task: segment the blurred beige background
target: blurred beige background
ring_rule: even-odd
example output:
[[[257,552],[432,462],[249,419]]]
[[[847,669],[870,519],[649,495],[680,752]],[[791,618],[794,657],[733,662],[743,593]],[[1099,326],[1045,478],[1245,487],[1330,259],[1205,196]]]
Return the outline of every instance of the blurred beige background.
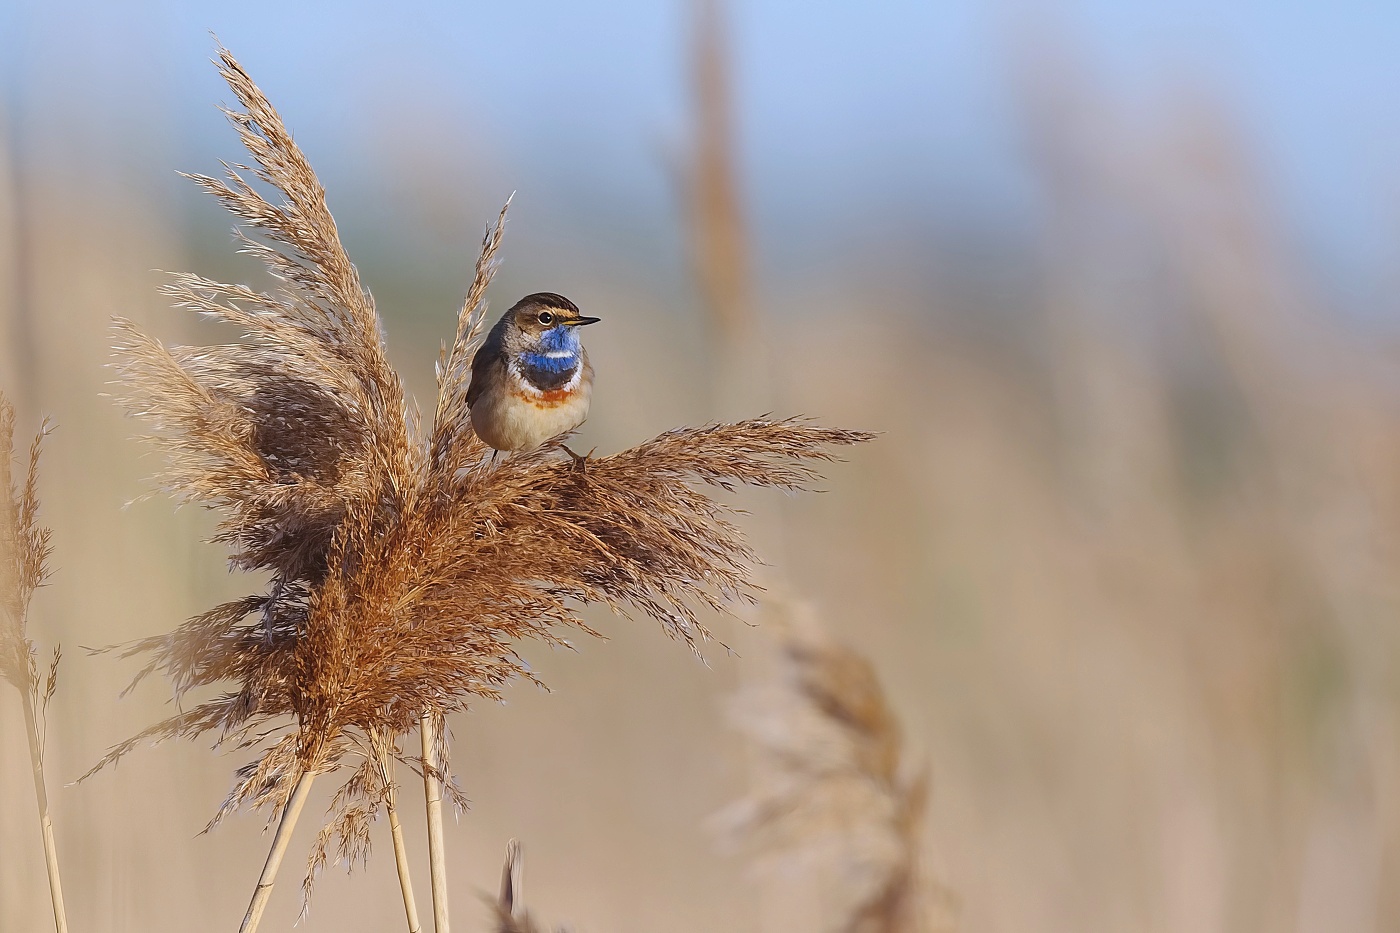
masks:
[[[884,433],[830,469],[823,496],[741,495],[773,581],[813,604],[827,628],[871,658],[905,731],[906,769],[932,775],[923,869],[954,893],[963,931],[1360,931],[1400,929],[1399,451],[1393,181],[1348,170],[1346,141],[1375,160],[1398,149],[1400,72],[1372,60],[1397,17],[1317,13],[1318,45],[1297,17],[1252,32],[1281,61],[1296,46],[1353,135],[1304,157],[1307,115],[1269,130],[1296,85],[1260,97],[1212,63],[1233,53],[1225,25],[1145,91],[1101,45],[1146,41],[1094,4],[999,18],[966,86],[942,65],[906,72],[886,57],[939,54],[968,24],[896,6],[852,27],[847,14],[815,10],[784,46],[780,13],[758,3],[731,11],[721,72],[734,136],[718,147],[691,75],[698,44],[686,8],[597,14],[610,39],[638,57],[604,64],[562,11],[483,12],[482,37],[462,12],[408,13],[379,41],[374,13],[148,10],[94,15],[66,41],[62,16],[21,7],[8,13],[9,96],[0,133],[0,386],[20,407],[22,433],[53,417],[43,472],[44,518],[56,531],[53,584],[36,597],[31,632],[43,653],[60,641],[66,654],[48,719],[50,784],[73,931],[233,929],[266,853],[263,816],[245,813],[200,836],[243,758],[181,743],[139,752],[80,786],[65,786],[115,743],[162,715],[169,691],[155,681],[117,700],[136,665],[82,651],[155,633],[259,581],[228,576],[207,515],[141,495],[154,464],[104,393],[108,319],[125,314],[168,341],[206,342],[220,335],[162,304],[157,268],[260,281],[223,236],[229,222],[172,175],[242,158],[217,115],[205,27],[213,26],[280,108],[324,180],[344,238],[378,300],[394,358],[425,405],[438,342],[449,335],[482,224],[518,189],[491,306],[498,312],[526,291],[559,290],[605,321],[586,335],[599,380],[581,449],[616,450],[672,426],[775,410]],[[473,806],[448,831],[458,928],[483,930],[507,838],[525,843],[529,906],[545,919],[596,933],[789,930],[771,888],[718,846],[707,821],[745,790],[744,746],[723,711],[766,631],[721,618],[706,667],[649,625],[597,618],[609,640],[525,652],[554,692],[518,685],[507,702],[452,721],[455,764]],[[17,696],[0,690],[0,929],[43,930],[50,923]],[[326,870],[304,930],[397,929],[403,921],[385,828],[367,871]],[[696,244],[735,232],[745,351],[737,350]],[[888,129],[889,164],[856,155],[779,146],[782,132],[841,132],[812,119],[823,99],[855,138]],[[926,158],[993,86],[1002,109],[996,160],[950,142],[946,163]],[[807,56],[839,56],[868,62],[866,84],[795,91]],[[288,929],[300,907],[294,881],[316,826],[304,820],[263,928]],[[404,808],[423,905],[428,904],[421,810],[411,784]],[[577,54],[583,90],[530,75],[534,55],[551,74]],[[443,76],[491,42],[503,65],[465,64],[460,88]],[[1386,219],[1348,230],[1362,200]],[[735,206],[705,220],[694,195]]]

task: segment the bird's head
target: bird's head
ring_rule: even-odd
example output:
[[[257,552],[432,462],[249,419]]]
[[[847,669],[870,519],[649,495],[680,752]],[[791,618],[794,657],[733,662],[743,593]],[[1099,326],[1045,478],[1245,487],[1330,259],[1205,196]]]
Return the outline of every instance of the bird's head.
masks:
[[[563,296],[552,293],[535,293],[522,298],[507,313],[508,342],[518,351],[540,350],[559,352],[576,351],[580,344],[577,333],[578,327],[598,322],[599,318],[583,316],[575,304]]]

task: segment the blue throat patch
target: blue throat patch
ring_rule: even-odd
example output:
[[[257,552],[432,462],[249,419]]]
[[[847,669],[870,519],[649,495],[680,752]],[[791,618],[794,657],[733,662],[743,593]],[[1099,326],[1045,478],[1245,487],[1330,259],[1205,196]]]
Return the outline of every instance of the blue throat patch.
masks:
[[[556,388],[565,383],[579,365],[581,344],[575,327],[557,326],[542,333],[535,347],[521,353],[519,358],[522,374],[537,386],[543,389]]]

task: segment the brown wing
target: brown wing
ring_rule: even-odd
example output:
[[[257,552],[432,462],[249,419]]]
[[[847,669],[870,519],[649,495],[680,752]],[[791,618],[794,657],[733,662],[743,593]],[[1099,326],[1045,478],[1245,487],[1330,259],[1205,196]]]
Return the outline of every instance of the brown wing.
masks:
[[[468,387],[466,398],[468,409],[474,407],[477,400],[490,382],[506,379],[505,362],[498,345],[489,340],[479,350],[473,359],[471,380]]]

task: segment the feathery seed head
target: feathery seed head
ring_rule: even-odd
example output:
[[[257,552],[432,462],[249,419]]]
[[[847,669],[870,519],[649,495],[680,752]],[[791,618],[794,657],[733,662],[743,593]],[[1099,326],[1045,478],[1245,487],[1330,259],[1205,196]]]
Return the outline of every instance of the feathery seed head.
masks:
[[[720,813],[717,822],[729,840],[750,849],[760,869],[799,865],[820,884],[824,906],[819,929],[833,933],[888,933],[953,929],[950,892],[923,876],[919,863],[921,828],[928,778],[903,779],[899,773],[902,741],[899,726],[869,660],[827,635],[808,606],[780,599],[765,598],[765,628],[773,637],[769,662],[749,671],[750,679],[731,706],[731,722],[746,736],[752,755],[750,792]]]
[[[249,228],[236,234],[240,247],[263,261],[281,284],[274,293],[177,274],[164,289],[178,306],[235,324],[244,337],[227,346],[167,347],[123,320],[115,323],[116,364],[128,411],[145,419],[167,458],[162,483],[175,497],[214,508],[235,568],[269,572],[267,591],[217,606],[174,630],[124,649],[149,659],[139,678],[161,670],[181,696],[200,687],[224,691],[112,749],[98,769],[146,740],[214,734],[217,742],[258,748],[214,820],[243,805],[283,805],[299,775],[358,763],[332,804],[334,834],[354,853],[383,797],[384,780],[365,770],[402,757],[396,744],[425,711],[439,716],[500,695],[507,682],[535,678],[517,652],[523,640],[561,643],[569,630],[592,633],[577,612],[589,602],[653,619],[693,649],[710,636],[698,612],[753,596],[752,555],[733,522],[734,510],[707,490],[745,484],[800,490],[812,482],[831,448],[869,439],[865,433],[821,428],[797,418],[677,429],[577,470],[552,444],[492,467],[471,427],[467,392],[507,209],[488,228],[453,340],[437,361],[438,396],[430,428],[424,431],[388,359],[374,302],[342,247],[320,184],[275,110],[227,50],[219,48],[220,70],[243,109],[226,111],[256,166],[230,168],[224,179],[192,176]],[[589,321],[561,295],[533,295],[521,302],[539,328],[544,310],[572,324]]]
[[[43,424],[30,446],[23,480],[17,483],[12,470],[16,459],[14,447],[15,412],[8,400],[0,392],[0,676],[21,690],[39,698],[40,676],[36,665],[34,647],[27,634],[28,611],[33,594],[47,579],[49,572],[47,564],[52,548],[50,529],[38,525],[38,469],[43,439],[49,431],[47,421]]]

